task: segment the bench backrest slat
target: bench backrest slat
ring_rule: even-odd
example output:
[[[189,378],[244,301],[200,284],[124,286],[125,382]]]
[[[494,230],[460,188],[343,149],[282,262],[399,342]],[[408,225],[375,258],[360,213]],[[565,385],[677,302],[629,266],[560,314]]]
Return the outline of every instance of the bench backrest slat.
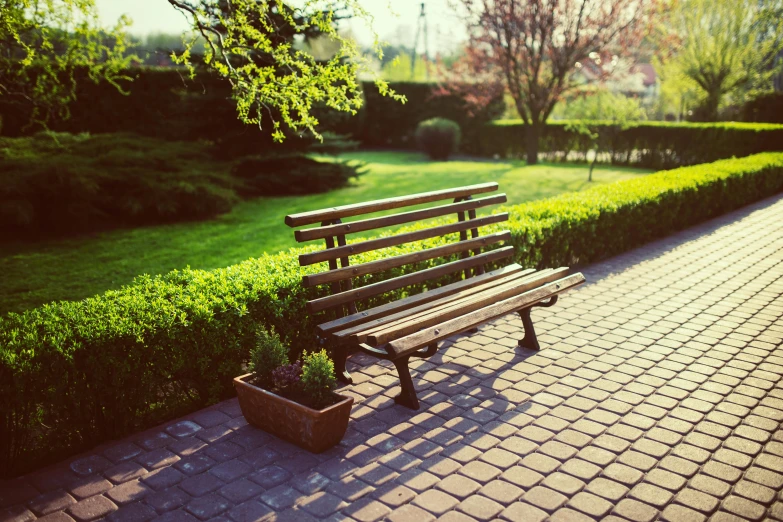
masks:
[[[508,246],[456,261],[447,263],[362,287],[313,300],[307,303],[308,311],[312,314],[330,308],[374,296],[383,293],[444,276],[448,274],[479,266],[513,256],[514,251],[513,247]]]
[[[418,241],[453,233],[474,229],[508,220],[509,213],[500,213],[474,219],[434,227],[361,242],[301,255],[299,257],[300,267],[316,263],[350,256],[362,253]]]
[[[385,216],[307,229],[294,231],[296,242],[302,242],[334,236],[345,235],[398,225],[477,209],[483,207],[505,203],[507,198],[505,193],[492,196],[434,207],[406,212]]]
[[[463,187],[416,194],[348,205],[290,215],[286,216],[285,223],[291,227],[297,227],[305,225],[387,210],[448,199],[461,198],[477,194],[496,191],[498,187],[498,183],[492,182]]]
[[[508,230],[496,233],[420,251],[338,269],[304,276],[303,281],[304,286],[313,286],[379,272],[422,261],[464,252],[510,240],[512,236]]]
[[[429,281],[463,270],[466,278],[474,278],[484,273],[485,264],[509,257],[513,254],[513,248],[507,247],[483,253],[483,248],[510,241],[510,232],[506,231],[479,236],[479,228],[509,220],[509,213],[501,213],[477,216],[477,209],[506,202],[506,194],[497,194],[472,200],[473,195],[496,191],[499,185],[493,182],[384,199],[289,215],[285,219],[286,224],[294,228],[319,222],[321,226],[295,231],[296,241],[325,240],[326,249],[299,255],[299,266],[328,262],[328,271],[303,276],[303,286],[329,284],[332,295],[312,300],[307,304],[310,314],[332,308],[336,309],[338,316],[357,313],[356,302],[379,294],[422,283],[429,289]],[[455,234],[459,234],[459,239],[400,255],[383,257],[365,263],[353,264],[351,257],[364,253]],[[436,218],[449,215],[457,217],[456,222],[438,223],[424,222],[421,227],[409,232],[393,233],[389,235],[347,243],[346,236],[355,233]],[[414,265],[415,272],[355,288],[352,279],[437,258],[444,258],[440,265],[422,270]],[[376,217],[362,217],[342,224],[344,218],[436,202],[448,199],[452,202]],[[462,259],[452,261],[454,255]]]

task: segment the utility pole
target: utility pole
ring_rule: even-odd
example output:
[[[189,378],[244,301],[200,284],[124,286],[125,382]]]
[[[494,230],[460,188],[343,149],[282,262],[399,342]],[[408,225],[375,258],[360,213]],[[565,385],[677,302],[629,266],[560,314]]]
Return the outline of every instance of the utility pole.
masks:
[[[416,34],[415,36],[413,48],[411,52],[411,80],[415,79],[414,78],[418,44],[420,36],[423,32],[424,46],[424,55],[426,60],[429,61],[428,36],[428,28],[425,10],[425,2],[421,2],[421,8],[417,24]],[[428,78],[428,69],[425,73],[427,80]]]

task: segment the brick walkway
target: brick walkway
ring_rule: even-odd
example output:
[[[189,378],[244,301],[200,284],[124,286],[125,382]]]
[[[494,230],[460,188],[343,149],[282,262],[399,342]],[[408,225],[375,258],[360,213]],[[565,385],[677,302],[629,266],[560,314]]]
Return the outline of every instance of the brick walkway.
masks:
[[[394,406],[396,378],[378,364],[353,369],[357,384],[347,391],[358,397],[351,426],[341,446],[314,457],[246,425],[234,400],[15,481],[0,484],[0,506],[10,507],[0,520],[86,520],[105,516],[110,520],[260,520],[337,520],[450,521],[498,519],[526,521],[555,520],[740,520],[783,519],[783,319],[783,197],[777,197],[584,270],[590,284],[565,296],[555,307],[534,312],[544,350],[538,353],[514,347],[522,325],[513,315],[482,329],[478,334],[454,339],[430,361],[419,361],[416,382],[424,403],[419,413]]]

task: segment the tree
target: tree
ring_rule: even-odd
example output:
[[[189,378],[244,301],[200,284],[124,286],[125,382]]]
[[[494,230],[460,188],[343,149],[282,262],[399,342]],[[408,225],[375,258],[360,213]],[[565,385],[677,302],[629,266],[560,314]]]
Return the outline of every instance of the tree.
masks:
[[[594,168],[600,155],[610,152],[614,142],[620,133],[628,129],[631,122],[646,120],[647,116],[644,110],[636,99],[613,93],[605,89],[599,89],[592,92],[588,92],[567,104],[563,111],[563,116],[575,120],[566,125],[566,129],[583,136],[591,143],[593,150],[593,158],[590,163],[588,175],[588,182],[592,182]]]
[[[783,11],[780,0],[674,0],[666,11],[668,15],[662,24],[663,49],[672,49],[671,53],[662,54],[662,61],[672,63],[673,68],[693,81],[700,89],[704,100],[701,109],[700,119],[715,121],[722,101],[727,94],[739,95],[744,91],[769,88],[772,78],[776,72],[775,59],[783,47]]]
[[[514,100],[514,105],[526,128],[526,156],[529,164],[537,163],[538,141],[543,127],[558,100],[577,85],[574,72],[593,55],[595,64],[608,63],[640,40],[648,0],[454,0],[463,11],[469,34],[465,65],[469,78],[482,78],[472,83],[486,91],[488,79],[504,86]]]
[[[172,55],[173,60],[195,74],[193,47],[202,44],[205,52],[198,62],[226,79],[231,85],[239,119],[248,124],[271,124],[276,141],[284,140],[281,124],[297,133],[308,131],[320,137],[316,130],[319,122],[312,112],[316,105],[323,104],[339,111],[355,114],[363,102],[356,74],[366,65],[364,59],[353,41],[338,33],[337,20],[346,17],[372,18],[355,0],[299,0],[289,3],[282,0],[163,0],[187,16],[193,33],[185,33],[184,51]],[[99,28],[94,0],[0,0],[0,36],[22,51],[9,52],[6,61],[0,65],[0,83],[3,91],[10,91],[11,82],[5,81],[6,71],[21,71],[20,75],[30,77],[33,63],[52,70],[62,57],[51,37],[38,39],[35,45],[29,45],[24,32],[49,36],[54,26],[68,50],[77,45],[86,48],[75,65],[87,67],[93,76],[111,80],[117,77],[128,63],[123,29],[129,21],[122,20],[116,31],[106,33]],[[328,38],[337,43],[335,53],[327,59],[320,61],[299,44],[311,37]],[[62,73],[42,76],[39,82],[57,89]],[[381,93],[405,101],[378,78],[376,84]],[[53,99],[55,105],[65,112],[71,97],[60,96]],[[31,100],[43,98],[40,86],[27,97]],[[97,45],[105,35],[115,37],[111,45]],[[380,45],[376,42],[375,48],[380,55]]]
[[[129,64],[132,57],[127,51],[127,42],[124,31],[130,22],[122,17],[113,28],[101,28],[93,0],[0,0],[0,102],[30,105],[33,122],[45,123],[55,117],[68,118],[68,105],[76,97],[77,72],[85,67],[92,81],[105,80],[119,86],[117,82],[125,78],[123,71]]]

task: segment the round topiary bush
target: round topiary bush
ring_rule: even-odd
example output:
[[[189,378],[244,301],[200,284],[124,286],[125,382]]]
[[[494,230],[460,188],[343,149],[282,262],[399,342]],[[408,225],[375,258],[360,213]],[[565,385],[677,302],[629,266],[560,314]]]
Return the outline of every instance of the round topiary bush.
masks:
[[[419,123],[415,135],[418,144],[421,150],[427,154],[431,159],[438,160],[445,160],[456,151],[459,145],[461,134],[459,125],[454,121],[443,118],[432,118]]]

